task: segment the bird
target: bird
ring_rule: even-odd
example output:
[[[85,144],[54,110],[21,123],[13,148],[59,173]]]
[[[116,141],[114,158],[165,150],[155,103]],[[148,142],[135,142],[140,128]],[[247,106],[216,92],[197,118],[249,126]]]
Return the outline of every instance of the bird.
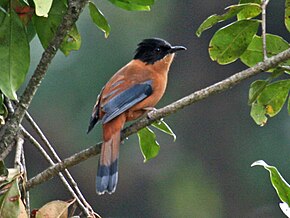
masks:
[[[106,193],[113,194],[116,189],[118,178],[118,168],[119,148],[121,135],[121,131],[125,123],[139,118],[150,111],[155,110],[155,106],[163,96],[167,85],[168,72],[175,55],[176,51],[186,50],[185,46],[173,46],[163,39],[157,38],[149,38],[141,41],[137,46],[134,57],[131,61],[115,73],[102,89],[98,96],[92,112],[87,133],[89,133],[100,120],[103,128],[103,140],[98,166],[96,180],[96,192],[100,195]]]

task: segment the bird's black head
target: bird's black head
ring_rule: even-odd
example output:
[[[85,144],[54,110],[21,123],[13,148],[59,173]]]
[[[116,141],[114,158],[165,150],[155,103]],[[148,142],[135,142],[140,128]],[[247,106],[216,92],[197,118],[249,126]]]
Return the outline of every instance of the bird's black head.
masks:
[[[172,46],[171,44],[164,40],[159,38],[152,38],[148,39],[144,39],[141,43],[138,44],[138,48],[136,49],[136,53],[134,57],[134,59],[138,59],[148,64],[153,64],[157,61],[163,59],[166,55],[174,53],[180,50],[186,50],[186,48],[182,46]]]

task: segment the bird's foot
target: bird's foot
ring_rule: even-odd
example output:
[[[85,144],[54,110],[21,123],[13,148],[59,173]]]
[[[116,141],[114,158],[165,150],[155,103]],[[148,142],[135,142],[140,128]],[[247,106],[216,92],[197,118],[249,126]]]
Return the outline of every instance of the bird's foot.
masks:
[[[142,109],[149,112],[147,112],[147,117],[148,119],[152,119],[151,115],[150,117],[150,112],[155,111],[157,111],[157,109],[153,107],[147,107]]]

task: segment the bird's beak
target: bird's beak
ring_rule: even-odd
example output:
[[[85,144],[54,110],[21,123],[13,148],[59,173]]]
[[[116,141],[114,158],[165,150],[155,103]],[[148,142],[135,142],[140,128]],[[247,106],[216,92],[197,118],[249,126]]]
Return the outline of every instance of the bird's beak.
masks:
[[[187,48],[183,46],[172,46],[170,50],[169,49],[169,53],[174,53],[181,50],[187,50]]]

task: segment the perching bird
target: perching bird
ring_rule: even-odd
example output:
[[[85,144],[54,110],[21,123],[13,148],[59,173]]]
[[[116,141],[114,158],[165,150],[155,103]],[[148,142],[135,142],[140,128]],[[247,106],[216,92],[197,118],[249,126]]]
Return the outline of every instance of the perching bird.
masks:
[[[187,49],[182,46],[173,46],[163,39],[155,38],[146,39],[139,43],[133,60],[131,61],[117,72],[113,76],[104,87],[98,97],[92,113],[89,125],[88,132],[90,132],[96,123],[101,120],[103,127],[103,139],[96,180],[96,193],[101,194],[106,192],[113,193],[116,188],[118,177],[118,163],[120,139],[120,134],[125,122],[137,119],[147,112],[153,109],[163,95],[165,91],[167,83],[167,77],[169,69],[174,57],[175,52]]]

